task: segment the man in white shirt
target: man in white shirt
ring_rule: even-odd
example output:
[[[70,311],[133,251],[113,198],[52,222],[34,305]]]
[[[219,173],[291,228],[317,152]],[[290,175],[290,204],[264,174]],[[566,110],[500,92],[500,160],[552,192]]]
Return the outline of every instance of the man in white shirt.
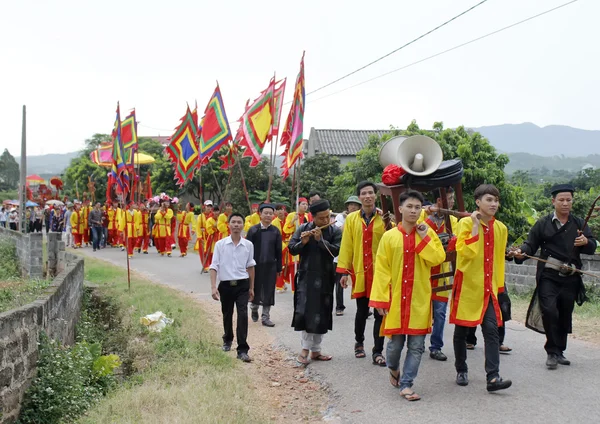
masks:
[[[233,212],[228,218],[231,235],[218,241],[215,245],[210,271],[212,298],[221,301],[224,329],[223,342],[223,351],[230,351],[233,340],[233,316],[234,304],[237,310],[237,358],[245,362],[252,361],[248,355],[249,347],[246,340],[248,331],[248,302],[254,299],[254,280],[255,274],[254,245],[240,236],[244,226],[244,218],[241,214]],[[217,279],[220,283],[217,289]]]

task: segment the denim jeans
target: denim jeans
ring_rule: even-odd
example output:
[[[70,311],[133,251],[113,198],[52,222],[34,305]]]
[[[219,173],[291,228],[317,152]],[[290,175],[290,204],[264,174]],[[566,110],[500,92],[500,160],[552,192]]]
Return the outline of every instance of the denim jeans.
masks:
[[[107,244],[108,240],[108,228],[106,227],[102,227],[102,232],[103,236],[102,243],[102,247],[105,248]]]
[[[444,327],[446,318],[447,302],[432,300],[433,322],[432,331],[430,339],[430,346],[429,348],[431,352],[436,351],[441,351],[444,344],[443,341]]]
[[[391,340],[388,340],[386,352],[386,362],[390,370],[398,371],[400,364],[401,353],[406,341],[407,347],[407,352],[400,380],[400,384],[399,388],[402,390],[413,386],[413,382],[417,375],[422,355],[425,349],[425,335],[393,335]]]
[[[94,250],[99,249],[101,237],[102,237],[102,227],[92,227],[93,247]]]

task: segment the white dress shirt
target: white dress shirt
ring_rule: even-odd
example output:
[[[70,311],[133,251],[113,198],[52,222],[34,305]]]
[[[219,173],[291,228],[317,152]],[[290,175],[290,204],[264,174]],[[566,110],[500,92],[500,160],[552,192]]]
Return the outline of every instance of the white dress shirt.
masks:
[[[254,247],[251,241],[241,238],[239,243],[235,246],[230,235],[215,244],[212,261],[210,268],[217,271],[217,281],[228,281],[248,279],[249,275],[246,269],[256,265],[254,258]]]

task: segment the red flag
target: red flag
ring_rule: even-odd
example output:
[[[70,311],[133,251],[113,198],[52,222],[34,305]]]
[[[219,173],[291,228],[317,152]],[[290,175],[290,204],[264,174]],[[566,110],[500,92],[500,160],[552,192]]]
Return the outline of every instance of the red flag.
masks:
[[[151,177],[150,172],[149,171],[147,174],[146,181],[146,199],[151,199],[152,197]]]

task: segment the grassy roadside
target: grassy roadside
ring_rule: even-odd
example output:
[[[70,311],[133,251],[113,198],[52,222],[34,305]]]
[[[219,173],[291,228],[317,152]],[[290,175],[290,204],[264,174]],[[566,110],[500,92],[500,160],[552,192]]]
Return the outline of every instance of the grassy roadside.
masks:
[[[132,292],[127,291],[126,271],[103,261],[85,258],[86,280],[99,285],[102,293],[116,300],[127,313],[124,319],[135,326],[141,316],[161,310],[176,323],[159,334],[151,334],[144,340],[130,340],[131,344],[137,345],[138,352],[131,366],[137,371],[131,379],[111,393],[80,419],[80,423],[118,422],[129,423],[199,423],[262,423],[267,421],[258,399],[253,393],[250,380],[241,369],[243,365],[233,357],[221,351],[219,334],[196,302],[172,289],[157,285],[132,273]]]

